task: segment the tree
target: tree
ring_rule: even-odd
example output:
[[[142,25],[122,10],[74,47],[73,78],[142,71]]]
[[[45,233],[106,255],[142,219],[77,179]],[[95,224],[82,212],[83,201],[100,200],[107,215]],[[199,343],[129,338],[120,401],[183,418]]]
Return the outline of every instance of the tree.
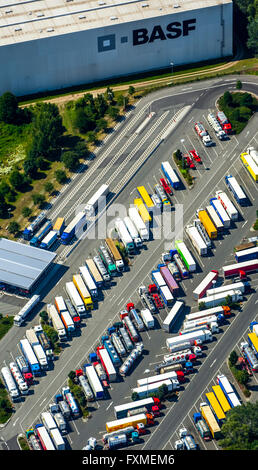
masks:
[[[8,197],[8,195],[11,191],[11,189],[7,182],[6,181],[2,181],[0,184],[0,193],[4,198],[7,197]]]
[[[70,371],[68,375],[69,378],[73,381],[76,376],[76,375],[75,371]]]
[[[100,119],[96,121],[96,127],[97,131],[102,131],[103,129],[104,133],[107,129],[108,127],[107,121],[103,118],[100,118]]]
[[[64,184],[66,182],[67,178],[66,172],[63,170],[56,170],[54,174],[54,175],[56,179],[59,184]]]
[[[80,141],[75,145],[74,150],[77,154],[79,158],[85,158],[87,157],[89,152],[87,148],[86,142],[84,141]]]
[[[25,174],[25,175],[30,177],[33,179],[36,177],[37,173],[37,164],[35,159],[28,157],[24,160],[23,166]]]
[[[12,234],[16,234],[19,230],[20,229],[20,225],[15,221],[11,221],[8,226],[8,232]]]
[[[236,89],[240,90],[241,88],[242,90],[242,83],[239,79],[236,83]]]
[[[47,182],[44,184],[44,188],[47,193],[52,193],[54,189],[54,185],[50,182]]]
[[[230,306],[232,303],[232,296],[231,295],[227,295],[225,298],[225,304],[226,306]]]
[[[128,93],[129,95],[133,95],[135,92],[135,88],[131,85],[130,87],[129,85]]]
[[[0,195],[0,218],[6,217],[6,216],[8,212],[8,206],[3,195],[1,193]]]
[[[96,143],[97,141],[97,137],[95,133],[96,132],[90,131],[87,134],[87,138],[89,143]]]
[[[232,351],[229,357],[229,361],[231,365],[235,365],[236,364],[238,360],[238,356],[236,352],[234,351]]]
[[[107,101],[111,104],[113,103],[114,99],[114,94],[113,90],[109,87],[108,86],[105,93],[105,97]]]
[[[79,130],[80,133],[84,134],[88,132],[88,131],[92,131],[95,127],[95,120],[91,117],[89,117],[83,108],[80,108],[75,111],[74,110],[73,119],[73,124],[74,128]]]
[[[16,169],[14,169],[10,175],[9,180],[10,184],[12,185],[15,190],[20,189],[21,187],[24,183],[24,175],[21,173]]]
[[[46,311],[41,311],[43,312],[40,312],[39,316],[40,316],[42,320],[46,323],[48,322],[48,315]]]
[[[241,121],[248,121],[250,118],[252,114],[252,112],[249,108],[245,106],[241,106],[239,109],[239,117]]]
[[[29,218],[31,216],[32,212],[32,210],[28,207],[26,206],[22,208],[22,213],[23,217]]]
[[[223,101],[226,106],[230,106],[232,103],[232,94],[228,91],[226,91],[223,95]]]
[[[257,19],[253,19],[249,24],[247,28],[248,32],[248,36],[247,47],[253,51],[256,55],[258,52],[258,19],[256,18]]]
[[[139,398],[139,396],[137,392],[133,392],[131,397],[132,401],[137,401]]]
[[[73,151],[63,152],[61,159],[64,164],[65,168],[70,169],[68,170],[73,170],[77,168],[79,163],[79,158],[77,153]]]
[[[9,92],[5,92],[0,98],[0,121],[2,121],[8,124],[14,124],[16,121],[17,117],[18,105],[18,101],[16,97],[16,96]]]
[[[119,116],[119,112],[118,108],[114,107],[115,106],[110,106],[107,111],[107,113],[113,120],[117,120],[118,116]]]
[[[34,204],[40,207],[42,206],[45,201],[45,196],[42,194],[41,194],[36,193],[32,195],[32,199]]]
[[[120,94],[120,95],[117,96],[117,100],[116,100],[118,105],[123,107],[125,109],[129,102],[129,100],[128,96]]]

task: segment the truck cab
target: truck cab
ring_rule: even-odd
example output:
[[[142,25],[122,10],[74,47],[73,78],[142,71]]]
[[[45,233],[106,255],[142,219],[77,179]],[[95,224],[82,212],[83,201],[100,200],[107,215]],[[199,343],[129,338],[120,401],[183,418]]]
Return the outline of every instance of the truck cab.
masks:
[[[183,440],[179,439],[180,440],[175,441],[175,450],[184,450],[184,444]]]

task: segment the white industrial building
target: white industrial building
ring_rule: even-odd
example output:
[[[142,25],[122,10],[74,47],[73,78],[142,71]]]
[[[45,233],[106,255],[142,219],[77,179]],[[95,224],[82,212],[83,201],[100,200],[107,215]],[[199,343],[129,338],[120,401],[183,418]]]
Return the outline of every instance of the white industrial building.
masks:
[[[232,54],[232,0],[42,0],[33,0],[19,1],[5,0],[0,7],[0,62],[1,66],[0,81],[0,94],[8,90],[19,96],[42,91],[58,89],[136,73],[169,67],[171,63],[178,65],[229,56]]]

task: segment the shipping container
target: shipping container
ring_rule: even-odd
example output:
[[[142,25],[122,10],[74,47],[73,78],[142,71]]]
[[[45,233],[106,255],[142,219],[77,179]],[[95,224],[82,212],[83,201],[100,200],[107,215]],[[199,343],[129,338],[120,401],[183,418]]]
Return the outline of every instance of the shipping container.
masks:
[[[145,205],[144,204],[142,199],[141,198],[138,198],[134,199],[134,205],[137,209],[142,219],[145,224],[151,222],[152,218]]]
[[[219,426],[211,409],[210,406],[206,405],[207,406],[201,406],[201,413],[203,418],[207,424],[211,432],[213,438],[215,439],[219,439],[221,436],[221,431]]]
[[[219,425],[222,425],[226,417],[216,397],[213,392],[208,392],[210,393],[206,393],[206,399],[209,405],[210,405]]]
[[[148,211],[153,210],[154,206],[154,204],[147,191],[145,187],[143,186],[138,186],[137,189],[138,192],[140,197],[142,198],[146,206]]]
[[[219,385],[214,385],[216,386],[212,386],[213,391],[216,396],[217,400],[218,400],[221,407],[224,413],[225,413],[231,409],[231,407],[223,391]]]
[[[179,290],[179,287],[177,283],[169,270],[166,266],[162,267],[160,267],[160,272],[163,278],[170,290],[173,295],[177,295]]]
[[[174,298],[168,286],[161,286],[159,291],[160,295],[164,302],[166,306],[171,306],[173,304],[174,300]]]

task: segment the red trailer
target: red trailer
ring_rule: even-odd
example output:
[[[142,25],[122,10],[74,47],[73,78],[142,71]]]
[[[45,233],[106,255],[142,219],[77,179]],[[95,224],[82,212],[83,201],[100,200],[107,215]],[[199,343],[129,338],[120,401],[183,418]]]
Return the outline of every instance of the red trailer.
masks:
[[[242,278],[244,272],[244,276],[247,272],[256,272],[258,268],[258,260],[250,260],[240,263],[236,263],[231,265],[225,266],[222,268],[224,276],[224,277],[239,276]]]

